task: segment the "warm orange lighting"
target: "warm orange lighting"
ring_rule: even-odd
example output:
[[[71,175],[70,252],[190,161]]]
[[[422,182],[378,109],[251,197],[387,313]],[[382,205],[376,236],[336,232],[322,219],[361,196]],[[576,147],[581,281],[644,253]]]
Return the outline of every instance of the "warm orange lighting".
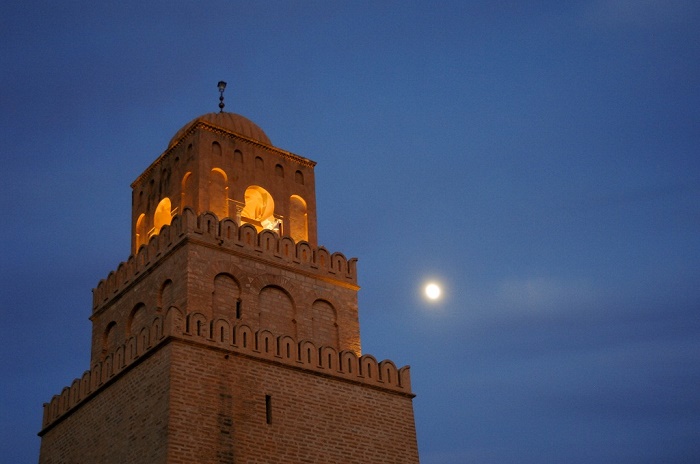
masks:
[[[241,218],[242,222],[250,223],[255,226],[258,231],[265,229],[276,229],[278,226],[278,222],[274,215],[274,201],[271,195],[264,189],[258,186],[249,186],[245,192],[245,205],[241,213]]]
[[[290,208],[289,225],[290,229],[289,234],[295,242],[304,241],[308,240],[308,219],[306,202],[299,195],[292,195],[290,198]]]
[[[154,227],[151,235],[157,235],[162,227],[166,225],[170,225],[172,218],[171,208],[171,204],[170,199],[166,197],[160,201],[158,205],[154,214]]]
[[[145,214],[142,213],[138,218],[136,224],[135,234],[135,238],[136,250],[143,244],[147,243],[148,237],[146,223],[145,218]]]
[[[213,168],[210,173],[209,186],[209,210],[213,212],[220,220],[228,216],[228,180],[225,172],[219,168]]]

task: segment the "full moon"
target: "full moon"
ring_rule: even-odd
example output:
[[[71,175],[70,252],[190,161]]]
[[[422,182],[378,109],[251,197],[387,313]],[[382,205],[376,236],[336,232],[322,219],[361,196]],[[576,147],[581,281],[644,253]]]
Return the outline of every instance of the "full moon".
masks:
[[[425,294],[429,299],[434,300],[438,299],[440,297],[441,293],[441,289],[438,285],[434,283],[431,283],[425,286]]]

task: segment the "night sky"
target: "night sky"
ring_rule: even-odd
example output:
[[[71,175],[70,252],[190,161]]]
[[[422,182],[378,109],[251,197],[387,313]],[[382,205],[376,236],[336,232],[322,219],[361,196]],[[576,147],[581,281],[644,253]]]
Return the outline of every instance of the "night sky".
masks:
[[[276,146],[316,161],[319,244],[358,259],[362,351],[411,367],[421,464],[504,463],[700,463],[700,4],[692,0],[470,1],[450,2],[107,2],[6,2],[0,15],[1,256],[0,263],[0,462],[36,463],[43,405],[89,368],[91,289],[130,254],[131,182],[164,151],[175,132],[196,116],[218,110],[217,81],[227,80],[225,108],[257,122]],[[427,303],[420,287],[431,278],[444,284],[444,298]]]

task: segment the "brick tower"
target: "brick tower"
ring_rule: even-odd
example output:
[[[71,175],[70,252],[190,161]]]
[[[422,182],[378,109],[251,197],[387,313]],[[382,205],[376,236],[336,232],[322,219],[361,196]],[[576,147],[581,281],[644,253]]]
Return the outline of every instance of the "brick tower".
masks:
[[[367,463],[418,463],[409,369],[361,353],[357,300],[356,261],[317,245],[314,162],[273,146],[266,134],[250,120],[230,112],[204,114],[184,126],[170,141],[167,148],[132,184],[132,254],[93,289],[91,368],[44,406],[40,463],[132,464]]]

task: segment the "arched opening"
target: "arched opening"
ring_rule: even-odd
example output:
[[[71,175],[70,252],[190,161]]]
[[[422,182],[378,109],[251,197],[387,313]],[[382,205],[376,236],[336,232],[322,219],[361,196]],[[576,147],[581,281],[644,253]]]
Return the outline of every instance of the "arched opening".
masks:
[[[154,227],[151,235],[157,235],[162,227],[166,225],[170,225],[172,219],[171,208],[171,203],[170,199],[166,197],[160,201],[158,205],[154,214]]]
[[[137,303],[132,310],[127,320],[127,325],[126,330],[127,336],[131,336],[136,335],[141,328],[150,326],[148,312],[144,303]]]
[[[336,347],[338,346],[338,331],[336,314],[336,310],[329,302],[322,300],[316,300],[312,306],[313,341],[319,346],[326,345]]]
[[[194,202],[192,180],[192,172],[187,172],[183,177],[181,184],[181,212],[187,207],[195,208]]]
[[[271,195],[264,189],[258,186],[249,186],[245,192],[245,205],[241,213],[241,223],[249,223],[255,226],[258,231],[265,229],[275,230],[279,230],[279,225],[278,221],[274,216],[274,201]]]
[[[209,210],[213,212],[220,220],[228,216],[228,197],[227,193],[228,189],[227,184],[227,177],[224,171],[218,168],[213,168],[210,173],[209,186]]]
[[[136,223],[135,232],[135,246],[137,252],[139,247],[146,243],[148,239],[147,228],[145,218],[145,214],[141,214],[138,218]]]
[[[103,335],[102,345],[102,353],[106,354],[114,352],[117,346],[116,337],[116,325],[117,325],[115,321],[111,321],[107,326]]]
[[[308,240],[308,226],[307,209],[306,202],[299,196],[293,194],[290,198],[290,207],[289,224],[290,228],[289,233],[292,238],[295,242],[304,241]]]
[[[231,319],[240,318],[240,287],[237,281],[231,276],[222,272],[216,276],[214,280],[214,290],[212,296],[212,314],[214,319],[219,318]]]
[[[296,338],[295,310],[293,301],[290,295],[282,288],[275,286],[267,286],[260,291],[258,303],[258,308],[260,312],[260,328],[269,330],[276,335],[289,335]]]
[[[170,307],[174,305],[174,286],[172,280],[167,279],[162,286],[160,291],[159,298],[159,306],[161,309],[161,311],[167,311]]]
[[[221,145],[217,142],[215,140],[212,144],[212,155],[217,156],[221,156],[222,152]]]

